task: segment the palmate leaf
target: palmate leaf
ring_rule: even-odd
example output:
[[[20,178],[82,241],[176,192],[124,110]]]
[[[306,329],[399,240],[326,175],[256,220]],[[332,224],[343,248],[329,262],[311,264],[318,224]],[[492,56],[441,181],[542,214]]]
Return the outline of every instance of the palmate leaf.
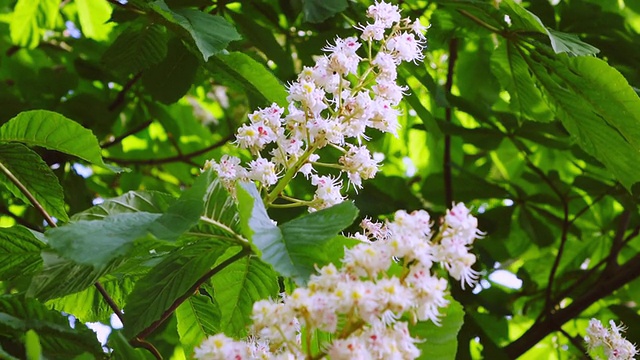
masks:
[[[457,344],[458,346],[457,336],[463,324],[464,310],[461,304],[449,297],[448,299],[450,303],[447,307],[441,310],[443,317],[440,318],[440,326],[437,325],[430,321],[419,322],[414,325],[410,326],[410,331],[413,336],[419,339],[424,339],[425,341],[416,344],[421,351],[423,356],[425,356],[429,359],[438,360],[452,360],[456,358]]]
[[[287,93],[281,82],[267,69],[261,64],[247,55],[239,52],[232,52],[228,54],[213,56],[207,64],[207,68],[212,72],[214,77],[220,77],[222,81],[227,82],[244,90],[250,97],[256,101],[258,106],[267,106],[275,103],[286,108],[287,100]]]
[[[29,229],[19,226],[15,226],[10,228],[0,228],[0,280],[10,280],[22,276],[28,276],[37,271],[42,266],[42,260],[40,256],[41,249],[45,247],[44,243],[36,238]]]
[[[172,24],[177,25],[186,31],[189,35],[202,55],[205,62],[213,55],[225,49],[229,42],[242,39],[234,27],[221,16],[213,15],[198,10],[186,8],[174,10],[170,9],[163,0],[157,0],[149,4],[149,8]]]
[[[96,356],[104,355],[93,331],[80,324],[76,324],[75,328],[70,328],[68,318],[57,312],[49,309],[35,299],[29,299],[19,295],[2,295],[0,299],[0,328],[3,334],[9,334],[15,339],[20,339],[27,330],[35,330],[38,334],[43,353],[47,358],[56,359],[69,359],[76,355],[88,352]]]
[[[76,122],[54,112],[46,110],[33,110],[22,112],[0,127],[0,141],[15,142],[20,142],[30,146],[38,146],[72,155],[97,165],[108,167],[102,160],[100,147],[96,138],[90,130],[86,129]]]
[[[127,338],[132,338],[155,322],[160,320],[162,316],[174,303],[179,298],[189,294],[190,288],[217,262],[219,258],[230,246],[222,241],[210,241],[204,240],[177,249],[171,253],[145,276],[137,282],[133,291],[129,297],[124,311],[126,325],[123,331]],[[241,251],[239,247],[237,251]]]

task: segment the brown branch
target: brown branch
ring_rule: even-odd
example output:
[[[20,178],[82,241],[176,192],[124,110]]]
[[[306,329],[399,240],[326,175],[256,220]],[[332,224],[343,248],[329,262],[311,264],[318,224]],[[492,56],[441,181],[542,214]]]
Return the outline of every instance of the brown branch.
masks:
[[[135,84],[135,83],[141,79],[142,72],[138,72],[134,77],[129,80],[123,87],[123,88],[117,95],[113,102],[106,108],[110,111],[113,111],[117,108],[124,103],[126,94]]]
[[[104,157],[104,160],[120,164],[145,165],[155,165],[169,163],[174,162],[187,161],[194,157],[204,154],[208,152],[225,144],[234,138],[234,134],[230,134],[217,142],[209,146],[199,150],[190,153],[182,154],[170,157],[154,159],[122,159],[118,158]]]
[[[108,141],[102,143],[101,146],[104,149],[119,144],[123,140],[129,136],[133,135],[143,130],[149,126],[154,120],[148,120],[120,135],[115,137]]]
[[[247,255],[250,254],[250,248],[246,247],[231,257],[222,262],[199,278],[184,294],[176,299],[169,308],[165,311],[161,317],[139,333],[134,339],[140,341],[149,335],[159,327],[166,319],[170,317],[177,308],[179,306],[196,292],[204,282],[208,281],[213,276],[234,262]]]
[[[581,296],[575,299],[570,305],[551,314],[543,320],[534,324],[519,338],[504,348],[509,358],[515,359],[520,356],[548,335],[557,330],[566,322],[576,317],[594,303],[599,300],[609,295],[626,284],[634,280],[640,276],[640,253],[623,265],[605,281],[599,281],[592,286]]]
[[[454,200],[452,182],[451,146],[451,136],[445,133],[444,142],[443,167],[445,202],[446,207],[451,206]],[[453,86],[455,65],[458,54],[458,40],[454,38],[449,41],[449,54],[447,74],[445,86],[445,91],[447,95],[451,95]],[[452,120],[452,108],[450,104],[445,108],[445,121],[450,124]]]

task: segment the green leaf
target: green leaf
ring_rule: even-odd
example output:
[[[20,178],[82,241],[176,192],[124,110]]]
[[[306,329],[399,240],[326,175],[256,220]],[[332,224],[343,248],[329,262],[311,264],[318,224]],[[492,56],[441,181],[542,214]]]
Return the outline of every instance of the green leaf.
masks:
[[[29,146],[38,146],[72,155],[97,165],[106,166],[102,160],[100,147],[97,140],[90,130],[86,129],[79,124],[55,112],[44,110],[32,110],[22,112],[0,127],[0,140],[23,143]]]
[[[542,220],[535,215],[525,207],[521,207],[519,215],[519,223],[521,227],[534,243],[541,247],[549,246],[555,242],[555,239],[552,232],[545,221]]]
[[[15,45],[32,49],[38,45],[44,29],[53,29],[59,14],[59,1],[55,0],[18,0],[13,13],[11,14],[9,27],[11,40]]]
[[[166,104],[170,104],[175,102],[181,98],[190,88],[193,82],[199,66],[199,59],[189,52],[178,38],[174,38],[169,41],[166,57],[159,63],[151,67],[143,73],[142,82],[148,92],[154,99]]]
[[[449,297],[450,305],[442,310],[444,316],[441,319],[441,325],[439,326],[430,321],[420,322],[410,327],[410,331],[413,336],[425,340],[416,344],[423,354],[427,356],[429,360],[451,360],[455,359],[458,345],[457,336],[463,324],[464,310],[461,304]]]
[[[129,340],[137,335],[156,321],[160,320],[163,314],[181,297],[189,294],[191,288],[217,261],[220,256],[228,249],[228,245],[219,241],[201,241],[175,250],[156,266],[144,277],[137,282],[135,287],[128,299],[125,309],[124,308],[126,325],[123,332]]]
[[[331,17],[337,13],[344,11],[348,5],[346,0],[302,0],[304,17],[305,21],[313,23],[320,23]]]
[[[552,47],[556,53],[566,53],[570,55],[577,56],[595,55],[601,51],[597,48],[580,40],[580,39],[577,35],[560,32],[549,28],[547,30],[551,43]]]
[[[78,17],[82,33],[85,37],[99,41],[107,40],[110,32],[113,27],[113,24],[108,22],[111,16],[112,8],[106,0],[74,0],[78,10]]]
[[[98,356],[103,355],[102,350],[93,332],[81,324],[76,324],[75,328],[69,327],[69,319],[56,311],[50,310],[36,300],[14,295],[2,295],[0,299],[0,326],[5,334],[9,334],[15,339],[21,338],[23,334],[29,330],[34,330],[38,333],[44,356],[48,358],[55,358],[68,359],[85,352]]]
[[[134,74],[149,68],[153,65],[161,62],[167,53],[167,38],[164,27],[156,24],[150,24],[134,23],[123,31],[105,52],[102,59],[108,68],[122,75]]]
[[[532,120],[547,122],[553,120],[553,116],[545,102],[542,99],[540,90],[536,88],[535,84],[525,61],[519,53],[517,47],[510,42],[505,41],[498,46],[491,57],[491,69],[502,85],[509,93],[511,97],[510,102],[511,109],[522,117]]]
[[[211,58],[207,65],[208,69],[212,72],[214,76],[221,76],[223,80],[236,85],[243,89],[249,96],[255,98],[260,105],[268,106],[274,103],[286,108],[287,103],[287,93],[284,87],[278,79],[268,70],[264,66],[245,54],[238,52],[232,52],[224,55],[217,55]]]
[[[40,256],[41,249],[46,245],[39,240],[26,228],[19,226],[15,226],[10,228],[0,228],[0,280],[10,280],[22,276],[28,276],[37,271],[42,265],[42,260]]]
[[[142,212],[110,215],[103,220],[88,221],[82,220],[49,230],[45,233],[51,247],[64,257],[82,265],[92,266],[97,269],[104,268],[111,261],[128,253],[133,247],[134,241],[145,237],[153,224],[162,215]]]
[[[258,300],[270,298],[274,299],[278,297],[279,287],[277,280],[277,275],[270,266],[261,261],[256,257],[252,256],[243,258],[226,267],[212,278],[211,282],[214,288],[214,296],[220,307],[221,315],[221,321],[220,330],[229,336],[242,337],[246,334],[246,328],[250,321],[253,303]]]
[[[187,8],[171,10],[163,0],[158,0],[149,4],[149,7],[165,19],[174,24],[178,25],[188,32],[206,62],[213,55],[218,53],[226,48],[229,42],[242,39],[234,27],[222,17],[216,15],[212,15],[198,10]]]
[[[104,200],[104,202],[94,206],[82,212],[76,214],[71,217],[71,221],[90,220],[100,220],[112,215],[126,213],[144,212],[151,213],[163,213],[168,209],[170,205],[176,201],[171,195],[155,191],[130,191],[120,196]]]
[[[138,348],[134,348],[125,337],[123,334],[123,330],[112,330],[109,336],[108,341],[108,345],[113,351],[112,355],[114,359],[119,360],[143,360],[154,359],[153,355],[147,350]]]
[[[3,173],[0,177],[0,183],[4,184],[7,188],[15,197],[19,198],[29,205],[35,206],[17,185],[7,177],[12,176],[24,186],[48,214],[65,222],[69,220],[68,216],[65,209],[64,194],[63,190],[58,181],[58,179],[49,167],[37,154],[27,147],[18,143],[0,143],[0,165]]]
[[[178,325],[178,332],[180,336],[181,343],[187,355],[191,354],[194,348],[198,345],[208,336],[214,335],[219,332],[221,315],[219,307],[215,300],[208,296],[196,294],[192,296],[185,302],[178,307],[175,312]]]
[[[40,360],[42,356],[42,348],[38,334],[32,328],[25,333],[25,342],[26,354],[27,360]]]
[[[345,202],[326,209],[305,215],[283,224],[278,227],[270,220],[259,194],[253,183],[245,183],[237,190],[241,220],[244,235],[251,240],[252,244],[260,250],[262,260],[272,265],[275,270],[283,276],[290,277],[299,284],[304,284],[315,270],[315,266],[321,266],[328,263],[328,257],[323,251],[326,243],[330,240],[340,231],[352,224],[358,212],[356,207],[350,202]]]

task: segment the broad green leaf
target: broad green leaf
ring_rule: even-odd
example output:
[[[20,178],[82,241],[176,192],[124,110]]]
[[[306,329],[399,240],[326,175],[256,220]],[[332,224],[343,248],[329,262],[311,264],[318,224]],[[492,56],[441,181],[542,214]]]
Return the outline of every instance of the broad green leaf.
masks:
[[[167,36],[163,27],[155,24],[150,24],[134,23],[122,32],[118,37],[105,52],[102,59],[108,68],[122,75],[134,74],[149,68],[153,65],[161,62],[167,53]]]
[[[41,37],[45,30],[52,30],[59,15],[59,1],[55,0],[18,0],[11,16],[10,27],[10,31],[11,41],[16,45],[33,49],[39,44]]]
[[[246,335],[247,326],[250,322],[250,317],[254,301],[270,298],[277,299],[279,287],[276,274],[271,267],[253,256],[243,258],[228,266],[212,277],[211,282],[214,289],[214,296],[220,307],[221,315],[220,330],[229,336],[242,337]]]
[[[62,221],[68,221],[69,219],[65,209],[64,194],[57,177],[42,159],[37,154],[27,147],[18,143],[0,143],[0,181],[15,197],[19,198],[27,204],[35,206],[23,192],[8,176],[14,177],[16,181],[23,185],[48,214]]]
[[[511,21],[510,30],[515,30],[531,32],[536,32],[546,34],[547,30],[541,20],[534,14],[529,11],[513,0],[506,0],[499,2],[500,9],[508,15]]]
[[[348,5],[346,0],[302,0],[304,17],[305,21],[313,23],[320,23],[340,12],[344,11]]]
[[[257,100],[258,104],[263,106],[267,106],[275,103],[286,108],[287,100],[287,93],[284,87],[278,79],[268,70],[264,66],[245,54],[238,52],[232,52],[228,54],[213,56],[207,64],[207,68],[211,71],[214,77],[220,76],[225,81],[235,84],[245,91],[250,96]]]
[[[529,59],[529,66],[548,94],[549,101],[555,106],[558,116],[567,130],[577,141],[583,150],[604,164],[627,189],[640,180],[640,169],[635,165],[635,160],[640,151],[640,99],[621,74],[601,60],[593,57],[562,57],[558,60],[538,54],[535,58]]]
[[[0,141],[20,142],[30,146],[38,146],[72,155],[98,165],[105,166],[101,156],[101,150],[97,140],[90,130],[86,129],[74,121],[67,118],[60,114],[46,110],[30,110],[19,114],[0,127]]]
[[[208,272],[222,254],[228,249],[228,245],[219,241],[200,241],[175,250],[156,266],[144,277],[137,282],[135,287],[128,299],[124,310],[126,325],[123,332],[130,340],[155,322],[160,320],[162,316],[170,307],[175,306],[178,299],[193,292],[192,286]]]
[[[68,359],[85,352],[98,356],[103,354],[94,333],[82,324],[76,324],[75,328],[71,328],[67,317],[55,311],[47,309],[44,305],[34,299],[30,299],[17,295],[2,295],[0,299],[0,326],[5,334],[11,334],[13,338],[18,339],[29,330],[35,330],[38,334],[44,357],[50,358]]]
[[[177,308],[175,313],[178,325],[178,332],[180,336],[181,342],[186,354],[189,355],[193,352],[194,347],[198,345],[208,336],[214,335],[219,332],[221,315],[219,307],[215,300],[205,295],[195,294]]]
[[[548,122],[552,120],[553,116],[545,102],[542,99],[541,92],[536,86],[530,73],[527,64],[518,51],[517,47],[510,42],[505,41],[498,46],[491,57],[491,68],[493,72],[505,89],[509,92],[511,109],[522,117],[531,120]]]
[[[207,188],[205,196],[205,205],[202,217],[203,221],[200,222],[195,229],[191,230],[191,233],[204,237],[218,238],[223,237],[235,241],[240,241],[239,237],[241,237],[242,231],[239,221],[239,216],[236,201],[229,193],[222,183],[215,177],[215,173],[210,170],[202,174],[209,177],[210,181]]]
[[[461,304],[449,297],[450,304],[445,308],[441,310],[444,316],[440,320],[441,325],[439,326],[430,321],[420,322],[410,327],[410,331],[413,337],[426,340],[416,344],[424,356],[431,360],[451,360],[456,359],[456,354],[458,343],[457,336],[463,324],[464,310]]]
[[[353,222],[358,212],[356,207],[350,202],[345,202],[332,207],[302,216],[278,226],[271,221],[254,184],[248,183],[237,189],[243,232],[260,251],[262,260],[270,264],[281,275],[292,278],[299,284],[304,284],[315,270],[315,266],[321,266],[328,263],[328,256],[323,252],[325,244]]]
[[[134,247],[134,241],[145,237],[154,223],[162,215],[142,212],[118,214],[108,216],[103,220],[88,221],[82,220],[48,230],[45,234],[49,241],[49,245],[58,253],[64,257],[82,265],[92,266],[98,269],[106,267],[109,262],[128,253]]]
[[[10,228],[0,228],[0,280],[10,280],[17,277],[24,276],[28,276],[37,271],[42,265],[42,260],[40,256],[41,249],[45,248],[45,244],[39,240],[26,228],[19,226],[15,226]]]
[[[83,36],[99,41],[107,40],[110,32],[113,27],[113,23],[108,22],[112,12],[112,8],[106,0],[74,0],[78,10],[78,17]]]
[[[159,63],[151,67],[143,73],[142,82],[149,94],[155,99],[165,104],[170,104],[179,100],[190,88],[193,82],[199,66],[199,59],[189,52],[178,38],[174,38],[169,41],[166,57]]]
[[[551,43],[552,47],[556,53],[566,53],[570,55],[577,56],[594,55],[600,52],[599,49],[582,41],[577,35],[560,32],[549,28],[547,30]]]
[[[175,10],[171,10],[163,0],[158,0],[149,4],[150,8],[169,22],[177,25],[186,30],[194,42],[206,62],[211,56],[220,52],[226,48],[229,42],[242,39],[234,27],[221,16],[213,15],[195,9],[185,8]]]

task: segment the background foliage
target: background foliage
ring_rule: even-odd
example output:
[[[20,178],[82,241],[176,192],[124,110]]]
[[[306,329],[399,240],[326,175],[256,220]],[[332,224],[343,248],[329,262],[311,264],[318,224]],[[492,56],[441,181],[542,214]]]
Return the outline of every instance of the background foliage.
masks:
[[[107,357],[85,322],[109,323],[116,308],[124,308],[124,328],[115,321],[107,346],[113,358],[152,359],[149,343],[165,358],[185,358],[205,336],[221,331],[242,337],[252,302],[304,282],[316,264],[338,260],[346,239],[335,236],[358,218],[384,216],[398,209],[426,208],[439,215],[455,200],[473,204],[487,236],[475,245],[483,280],[473,293],[453,288],[454,303],[440,328],[420,327],[414,330],[434,340],[422,348],[429,358],[583,358],[582,338],[589,318],[620,319],[628,328],[629,341],[640,343],[640,281],[638,194],[640,142],[639,54],[640,3],[630,0],[494,1],[472,0],[402,1],[404,14],[431,22],[425,64],[403,66],[399,77],[410,88],[397,138],[372,135],[371,148],[385,156],[381,174],[353,197],[356,201],[309,215],[289,210],[262,208],[253,188],[238,189],[241,201],[237,206],[209,171],[197,176],[205,160],[229,153],[249,158],[231,144],[235,130],[255,107],[286,103],[285,84],[334,37],[351,35],[350,25],[364,22],[365,2],[301,0],[212,1],[0,0],[0,178],[5,190],[0,193],[0,358],[82,358]],[[515,274],[522,284],[500,282],[498,275]],[[312,190],[294,181],[293,192],[310,195]],[[32,206],[35,199],[52,218]],[[100,293],[108,293],[114,303],[107,304]]]

